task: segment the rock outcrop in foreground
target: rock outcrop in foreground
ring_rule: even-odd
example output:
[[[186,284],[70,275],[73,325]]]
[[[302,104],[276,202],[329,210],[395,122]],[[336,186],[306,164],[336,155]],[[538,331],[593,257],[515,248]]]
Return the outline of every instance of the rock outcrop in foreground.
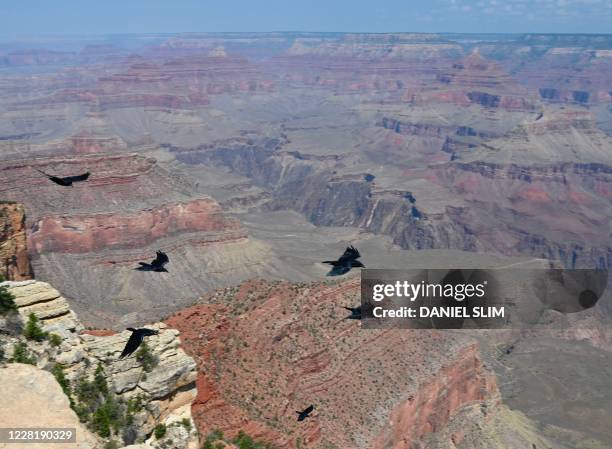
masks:
[[[71,410],[69,400],[51,373],[27,364],[10,364],[0,370],[0,382],[4,386],[3,397],[3,405],[0,409],[0,421],[4,427],[24,428],[33,427],[76,428],[76,443],[69,443],[53,444],[53,448],[64,449],[95,449],[103,447],[98,440],[79,420],[75,412]],[[49,443],[27,443],[28,449],[45,449],[49,448]],[[0,444],[0,448],[11,448],[13,444]]]
[[[5,282],[0,284],[15,296],[16,312],[0,320],[0,341],[4,350],[4,358],[9,361],[21,361],[35,366],[10,363],[0,369],[0,378],[17,379],[2,385],[10,385],[12,395],[17,398],[22,390],[30,404],[48,402],[59,410],[47,416],[44,411],[53,409],[41,405],[24,408],[19,413],[20,422],[34,426],[51,427],[60,421],[56,415],[65,416],[64,422],[74,421],[76,417],[70,406],[91,431],[91,435],[84,433],[85,443],[90,440],[97,441],[99,445],[79,446],[84,448],[103,447],[103,442],[111,439],[121,443],[142,443],[147,447],[166,447],[192,449],[197,448],[197,436],[191,421],[191,403],[196,394],[195,384],[196,374],[194,361],[179,348],[179,332],[162,323],[147,326],[160,331],[158,335],[146,338],[146,351],[120,360],[119,356],[129,336],[129,332],[119,333],[86,331],[61,294],[47,283],[30,280],[19,282]],[[46,337],[35,339],[24,338],[23,333],[32,314],[37,317],[38,327],[47,333]],[[42,379],[43,387],[28,388],[28,378]],[[108,409],[120,417],[110,419],[110,434],[104,417]],[[45,393],[44,382],[50,383],[51,375],[47,371],[52,372],[58,382]],[[154,437],[154,428],[166,425],[165,437]],[[53,388],[64,388],[64,398],[56,400],[57,393]],[[12,407],[22,407],[21,400],[16,398]]]

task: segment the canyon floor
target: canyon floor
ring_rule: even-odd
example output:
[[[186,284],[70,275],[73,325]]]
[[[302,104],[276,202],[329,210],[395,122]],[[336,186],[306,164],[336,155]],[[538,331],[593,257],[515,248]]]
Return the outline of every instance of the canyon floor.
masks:
[[[609,269],[612,257],[612,39],[609,35],[496,35],[292,33],[188,34],[55,39],[33,47],[27,42],[0,45],[0,270],[9,280],[38,279],[58,289],[86,327],[117,330],[163,320],[180,330],[183,346],[199,365],[198,395],[193,405],[194,420],[203,434],[217,427],[235,433],[243,428],[282,447],[330,447],[591,449],[612,447],[612,435],[607,427],[612,413],[610,362],[612,310],[611,283],[595,309],[576,316],[552,332],[370,332],[341,317],[341,307],[358,303],[358,274],[331,281],[321,261],[339,256],[349,243],[358,247],[368,268],[495,267],[545,261],[560,267]],[[322,404],[315,417],[299,429],[289,416],[312,396]],[[159,248],[169,254],[168,274],[135,271],[139,261],[151,261]],[[63,176],[90,171],[89,181],[66,188],[53,184],[36,170]],[[506,358],[503,347],[515,347]]]

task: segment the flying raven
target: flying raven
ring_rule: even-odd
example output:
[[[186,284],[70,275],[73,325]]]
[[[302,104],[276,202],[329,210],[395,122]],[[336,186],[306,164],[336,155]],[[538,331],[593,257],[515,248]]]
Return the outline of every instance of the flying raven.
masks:
[[[360,254],[356,248],[352,246],[349,246],[338,260],[334,261],[323,261],[323,263],[328,264],[333,266],[332,270],[327,273],[327,276],[337,276],[345,274],[349,272],[351,268],[360,267],[365,267],[361,262],[356,259],[361,258]]]
[[[314,406],[312,405],[311,405],[302,411],[296,411],[297,415],[298,413],[297,421],[304,421],[308,416],[309,418],[310,413],[314,410]]]
[[[145,337],[147,336],[158,335],[159,331],[151,329],[143,328],[138,329],[130,328],[126,329],[132,332],[120,356],[120,360],[130,355],[139,347]]]
[[[136,270],[143,271],[168,272],[164,267],[169,261],[168,255],[159,250],[156,253],[156,258],[150,263],[139,262],[140,266],[136,268]]]
[[[46,173],[37,169],[35,170],[39,172],[44,175],[53,182],[59,185],[64,186],[72,186],[76,182],[86,181],[90,175],[90,171],[83,174],[79,175],[63,177],[57,177]]]
[[[346,319],[350,319],[361,320],[362,318],[362,308],[363,307],[359,306],[355,308],[348,307],[344,307],[345,309],[350,311],[352,314],[344,318]]]

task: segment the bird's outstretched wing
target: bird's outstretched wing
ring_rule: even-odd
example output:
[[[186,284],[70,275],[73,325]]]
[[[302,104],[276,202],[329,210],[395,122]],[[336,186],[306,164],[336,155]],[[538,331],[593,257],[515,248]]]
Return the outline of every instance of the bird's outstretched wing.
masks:
[[[351,266],[334,266],[327,274],[327,276],[340,276],[345,274],[349,272],[351,268],[349,267]]]
[[[132,333],[127,342],[120,356],[120,360],[132,354],[138,347],[141,343],[143,339],[143,335],[138,332],[132,332]]]
[[[352,245],[348,247],[338,261],[342,262],[349,262],[357,259],[361,257],[359,251]]]
[[[79,175],[65,177],[62,179],[66,182],[77,182],[84,181],[88,179],[90,175],[90,172],[86,172],[86,173]]]
[[[69,184],[63,178],[52,175],[49,174],[38,169],[34,169],[45,176],[50,180],[55,183],[59,185],[66,186]]]
[[[169,262],[169,259],[167,255],[163,252],[158,250],[156,253],[156,259],[152,261],[151,265],[155,267],[162,267]]]
[[[315,406],[311,405],[302,411],[296,411],[296,412],[298,415],[297,421],[304,421],[314,409],[314,407]]]
[[[54,177],[52,176],[54,175],[51,175],[43,171],[36,168],[35,169],[35,170],[47,177],[50,178]]]
[[[344,318],[346,319],[361,319],[362,317],[361,306],[356,307],[354,308],[343,306],[345,309],[350,311],[352,314]]]
[[[139,266],[133,269],[140,271],[149,271],[153,270],[153,269],[152,265],[144,262],[139,262]]]

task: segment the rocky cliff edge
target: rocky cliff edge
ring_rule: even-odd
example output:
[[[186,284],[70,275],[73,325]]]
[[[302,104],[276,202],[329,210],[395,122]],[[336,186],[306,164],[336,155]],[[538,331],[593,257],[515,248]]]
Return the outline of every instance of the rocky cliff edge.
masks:
[[[125,444],[138,444],[143,447],[187,449],[197,449],[197,433],[191,417],[191,403],[196,395],[196,363],[180,349],[179,332],[162,323],[156,323],[146,327],[159,330],[159,334],[147,338],[145,348],[120,361],[119,356],[129,336],[128,332],[102,336],[84,329],[77,317],[61,294],[49,284],[34,280],[16,282],[8,281],[0,284],[13,295],[16,311],[0,316],[0,340],[1,350],[0,379],[6,379],[9,396],[15,400],[7,400],[1,414],[9,416],[11,425],[33,427],[77,427],[78,448],[119,447]],[[38,335],[28,334],[28,329],[39,329]]]

